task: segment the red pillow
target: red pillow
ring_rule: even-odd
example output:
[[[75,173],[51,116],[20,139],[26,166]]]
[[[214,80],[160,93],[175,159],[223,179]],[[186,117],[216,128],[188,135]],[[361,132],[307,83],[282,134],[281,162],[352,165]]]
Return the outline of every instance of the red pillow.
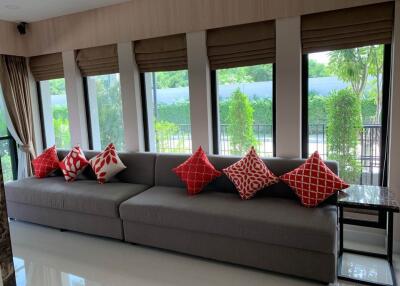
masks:
[[[89,163],[85,157],[84,154],[79,146],[75,146],[68,154],[60,163],[59,165],[67,182],[71,182],[75,180],[83,171]]]
[[[223,171],[233,183],[238,191],[241,198],[245,200],[252,198],[258,191],[262,189],[278,182],[279,178],[272,173],[257,154],[253,146],[250,150],[246,155],[246,156],[237,162],[227,168],[223,169]]]
[[[185,162],[181,164],[176,168],[172,169],[182,181],[186,183],[187,190],[188,194],[193,195],[201,192],[204,187],[213,180],[221,175],[221,172],[215,169],[213,165],[209,161],[204,151],[200,146],[196,152],[189,158]]]
[[[59,168],[59,160],[57,154],[56,146],[55,145],[47,149],[39,156],[33,160],[32,159],[32,163],[34,171],[34,175],[39,178],[44,178],[48,176],[48,175]]]
[[[350,186],[341,179],[329,169],[320,157],[318,151],[315,151],[305,163],[292,171],[281,176],[280,179],[291,187],[300,199],[302,204],[307,207],[314,207],[318,205],[336,192],[349,187]]]

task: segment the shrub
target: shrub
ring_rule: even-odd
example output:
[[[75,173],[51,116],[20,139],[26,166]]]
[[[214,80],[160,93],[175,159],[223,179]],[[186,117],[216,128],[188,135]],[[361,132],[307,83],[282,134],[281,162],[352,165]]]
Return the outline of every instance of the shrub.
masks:
[[[362,130],[361,109],[361,102],[359,96],[350,89],[346,88],[338,91],[334,91],[327,100],[327,137],[328,159],[336,160],[339,164],[339,171],[342,178],[349,183],[359,183],[361,172],[361,167],[360,163],[357,159],[357,148],[359,136]]]
[[[232,94],[232,96],[229,101],[228,118],[229,127],[228,128],[228,132],[230,139],[232,150],[232,154],[241,155],[245,153],[252,145],[256,145],[256,140],[254,135],[253,126],[254,122],[253,115],[254,111],[247,96],[238,89]]]

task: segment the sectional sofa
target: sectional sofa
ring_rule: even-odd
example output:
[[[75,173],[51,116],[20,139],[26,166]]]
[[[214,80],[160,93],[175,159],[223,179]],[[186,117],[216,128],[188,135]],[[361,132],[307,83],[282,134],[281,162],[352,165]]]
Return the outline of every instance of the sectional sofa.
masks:
[[[93,173],[88,167],[78,181],[66,183],[60,172],[46,179],[29,178],[5,184],[6,196],[9,216],[15,219],[58,228],[123,240],[128,242],[161,248],[221,261],[298,276],[326,283],[334,282],[336,275],[337,239],[337,210],[335,205],[329,202],[316,208],[306,208],[301,205],[288,186],[281,182],[261,191],[253,200],[241,201],[234,186],[224,174],[207,186],[203,192],[194,196],[187,196],[184,185],[171,170],[187,159],[188,155],[174,155],[143,153],[121,153],[120,158],[128,168],[116,176],[114,180],[102,185],[98,184]],[[263,160],[276,175],[281,175],[301,165],[305,161],[300,159],[290,159],[272,158]],[[209,156],[210,162],[219,170],[230,165],[240,159],[236,157]],[[327,161],[327,166],[337,174],[338,167],[336,162]],[[94,157],[98,152],[85,151],[86,158]],[[68,151],[59,151],[58,155],[61,160]]]

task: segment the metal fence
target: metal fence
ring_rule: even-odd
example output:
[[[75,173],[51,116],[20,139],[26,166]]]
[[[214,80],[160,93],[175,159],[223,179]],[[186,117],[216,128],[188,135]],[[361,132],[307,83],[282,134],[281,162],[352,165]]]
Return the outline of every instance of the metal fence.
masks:
[[[262,157],[273,157],[273,140],[272,125],[262,124],[253,124],[253,130],[256,141],[255,147],[258,154]],[[222,155],[231,155],[233,152],[233,148],[232,143],[229,134],[229,124],[220,124],[220,128],[219,153]]]
[[[381,131],[381,125],[375,124],[369,124],[363,126],[357,150],[357,160],[359,160],[362,167],[362,175],[359,183],[375,185],[379,183],[380,161]],[[179,124],[177,131],[169,136],[157,139],[157,152],[192,153],[191,144],[191,128],[190,124]],[[272,125],[264,124],[254,124],[253,129],[256,142],[256,147],[258,154],[262,157],[273,157],[273,138]],[[309,127],[309,138],[308,142],[310,154],[317,149],[324,159],[328,159],[327,136],[327,126],[324,124],[311,124]],[[233,149],[231,139],[229,133],[229,124],[221,124],[219,131],[219,153],[222,155],[229,155],[233,153]]]
[[[165,134],[156,134],[156,148],[157,152],[164,153],[191,153],[192,151],[191,128],[191,124],[176,124],[177,128],[176,132]]]
[[[362,174],[360,178],[360,184],[378,185],[379,183],[381,147],[381,124],[364,124],[359,139],[359,143],[357,149],[357,160],[359,161],[362,168]],[[313,125],[309,125],[309,153],[313,153],[317,149],[324,159],[327,159],[329,155],[329,151],[327,147],[327,126],[324,124],[315,124]]]

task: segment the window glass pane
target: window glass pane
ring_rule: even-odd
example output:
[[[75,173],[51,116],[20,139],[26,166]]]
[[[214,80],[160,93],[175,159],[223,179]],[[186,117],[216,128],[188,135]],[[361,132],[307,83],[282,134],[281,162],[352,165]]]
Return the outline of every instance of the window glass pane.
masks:
[[[149,120],[148,124],[149,128],[149,135],[150,151],[170,153],[192,153],[191,130],[189,92],[188,73],[186,69],[180,71],[145,73],[147,104],[147,112]]]
[[[87,79],[89,100],[91,124],[92,131],[93,149],[98,150],[104,149],[109,143],[113,143],[117,150],[124,150],[124,131],[122,109],[122,103],[120,89],[120,76],[119,73],[113,74],[94,76],[89,76]]]
[[[59,148],[67,149],[71,147],[70,131],[69,126],[69,117],[65,85],[65,80],[63,79],[55,79],[40,82],[43,117],[46,141],[47,148],[55,144]]]
[[[14,144],[14,140],[8,132],[7,124],[6,121],[5,108],[3,104],[2,100],[0,100],[0,156],[3,175],[4,182],[8,182],[13,180],[14,176],[13,175],[13,164],[12,157],[15,157],[15,152],[13,152],[12,144]],[[2,98],[2,91],[0,86],[0,95]]]
[[[382,113],[382,83],[384,45],[379,45],[358,48],[309,54],[309,58],[308,122],[309,135],[308,142],[309,155],[316,150],[326,159],[331,159],[339,162],[340,174],[348,183],[360,184],[379,184]]]
[[[264,157],[273,156],[273,68],[272,64],[259,65],[244,67],[217,70],[217,87],[219,122],[219,153],[223,155],[242,155],[246,153],[251,146],[255,147],[259,155]]]

